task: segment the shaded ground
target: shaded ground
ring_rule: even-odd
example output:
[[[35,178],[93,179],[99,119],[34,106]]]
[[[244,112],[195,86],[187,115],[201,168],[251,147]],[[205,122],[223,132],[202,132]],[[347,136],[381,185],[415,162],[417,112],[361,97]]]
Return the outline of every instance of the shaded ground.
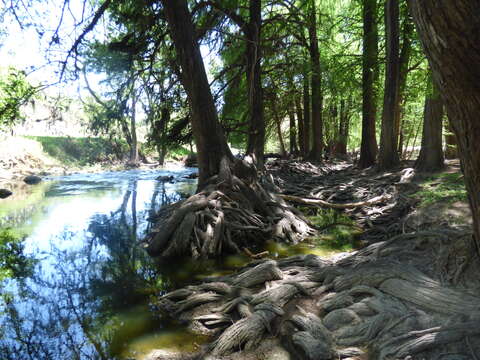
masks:
[[[211,359],[475,359],[480,352],[480,306],[480,283],[477,277],[479,260],[470,246],[469,212],[463,195],[460,175],[450,178],[450,187],[440,187],[447,183],[445,179],[415,173],[407,164],[393,172],[377,173],[372,169],[361,171],[346,163],[338,163],[319,168],[307,163],[275,161],[270,167],[279,192],[299,199],[322,200],[322,207],[349,203],[345,213],[364,229],[360,237],[362,250],[341,254],[328,259],[313,255],[301,255],[283,259],[267,259],[253,262],[232,275],[207,279],[200,284],[188,286],[165,295],[158,302],[159,311],[180,320],[194,332],[211,335],[211,343],[198,347],[197,353],[187,354],[152,353],[148,359],[173,359],[188,358]],[[458,163],[448,163],[447,173],[457,173]],[[444,198],[434,196],[444,190]],[[377,198],[374,204],[367,200]]]

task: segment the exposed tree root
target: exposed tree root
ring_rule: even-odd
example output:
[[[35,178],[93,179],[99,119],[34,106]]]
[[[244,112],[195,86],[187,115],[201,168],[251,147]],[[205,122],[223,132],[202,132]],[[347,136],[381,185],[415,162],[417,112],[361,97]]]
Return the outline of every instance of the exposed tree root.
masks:
[[[474,352],[480,351],[480,297],[450,284],[444,284],[434,276],[434,271],[422,271],[425,258],[433,259],[428,269],[433,269],[443,246],[465,235],[451,231],[443,235],[430,231],[396,238],[370,246],[336,262],[325,260],[312,255],[304,255],[278,260],[263,260],[245,267],[236,274],[210,280],[202,284],[175,291],[162,297],[158,307],[171,314],[173,308],[177,317],[189,324],[192,330],[215,336],[215,340],[197,354],[197,358],[218,359],[255,358],[255,351],[265,339],[278,339],[277,346],[282,343],[294,359],[459,359],[471,359]],[[398,261],[407,253],[411,261]]]
[[[203,190],[184,201],[161,210],[157,217],[157,224],[147,238],[146,250],[151,254],[166,257],[186,255],[196,258],[211,258],[218,257],[223,253],[240,253],[243,248],[261,245],[263,241],[270,239],[295,244],[316,232],[297,210],[286,205],[284,201],[272,192],[265,190],[269,186],[257,180],[254,165],[245,161],[238,161],[233,167],[233,173],[229,163],[225,160],[222,164],[220,174],[210,179]]]
[[[303,198],[295,196],[289,195],[280,195],[281,198],[287,201],[302,205],[315,206],[336,209],[349,209],[366,206],[369,206],[381,203],[390,198],[385,195],[375,197],[371,199],[364,201],[352,203],[341,203],[343,204],[330,203],[319,199]]]

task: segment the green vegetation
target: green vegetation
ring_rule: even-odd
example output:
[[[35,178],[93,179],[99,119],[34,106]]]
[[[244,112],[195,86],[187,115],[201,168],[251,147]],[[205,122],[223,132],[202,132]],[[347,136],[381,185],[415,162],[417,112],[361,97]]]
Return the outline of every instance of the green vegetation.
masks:
[[[110,162],[121,159],[123,155],[129,150],[124,142],[118,141],[113,143],[104,138],[85,138],[63,137],[33,136],[29,138],[40,142],[45,152],[65,165],[77,165],[82,166],[102,162]]]
[[[459,173],[442,173],[428,178],[422,185],[422,189],[414,194],[412,195],[420,200],[420,206],[426,206],[440,201],[445,202],[452,203],[456,201],[467,201],[467,194],[463,178],[463,174]]]
[[[0,130],[13,126],[17,122],[22,119],[21,106],[25,105],[32,97],[36,93],[36,89],[27,81],[25,72],[10,67],[10,68],[4,70],[0,69]]]

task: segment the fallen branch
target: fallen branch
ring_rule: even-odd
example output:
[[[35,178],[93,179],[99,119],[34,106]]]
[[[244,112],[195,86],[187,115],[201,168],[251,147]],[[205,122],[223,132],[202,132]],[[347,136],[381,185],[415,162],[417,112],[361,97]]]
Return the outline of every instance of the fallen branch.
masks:
[[[318,199],[304,198],[299,197],[291,195],[287,195],[279,194],[278,196],[284,200],[288,201],[302,205],[323,207],[327,208],[340,209],[348,209],[366,206],[374,205],[380,203],[384,201],[388,198],[388,195],[384,195],[378,196],[368,200],[360,202],[339,204],[335,203],[330,203],[326,201]]]

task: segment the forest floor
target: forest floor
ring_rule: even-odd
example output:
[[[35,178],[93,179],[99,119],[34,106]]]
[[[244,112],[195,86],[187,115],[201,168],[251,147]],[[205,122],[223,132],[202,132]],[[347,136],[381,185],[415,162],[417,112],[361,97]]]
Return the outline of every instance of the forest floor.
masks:
[[[277,160],[269,164],[269,170],[283,198],[313,217],[321,209],[337,209],[340,213],[336,225],[355,228],[357,249],[323,258],[312,254],[281,258],[271,255],[264,259],[254,261],[230,275],[208,278],[162,296],[157,303],[159,311],[178,319],[193,332],[211,336],[207,344],[199,345],[196,352],[187,354],[158,350],[152,352],[147,359],[279,359],[432,359],[455,360],[478,359],[480,355],[480,280],[477,276],[480,262],[471,244],[471,218],[458,161],[449,161],[445,170],[435,174],[417,174],[412,168],[413,162],[406,162],[393,171],[380,173],[373,169],[361,170],[346,162],[329,163],[318,166],[303,162]]]

